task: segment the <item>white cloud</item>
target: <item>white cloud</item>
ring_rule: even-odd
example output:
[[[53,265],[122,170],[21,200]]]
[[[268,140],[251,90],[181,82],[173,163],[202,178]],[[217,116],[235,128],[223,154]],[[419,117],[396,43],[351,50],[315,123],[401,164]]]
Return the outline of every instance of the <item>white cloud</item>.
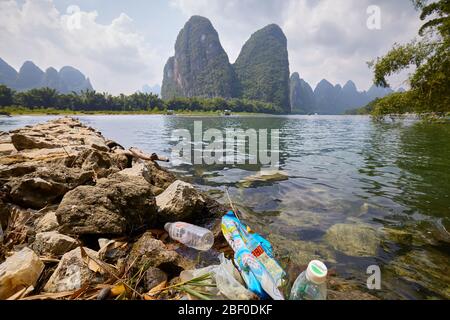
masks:
[[[313,86],[323,78],[342,84],[349,79],[353,79],[361,90],[370,87],[372,75],[365,62],[383,54],[396,42],[406,42],[416,35],[420,22],[409,0],[263,0],[170,0],[166,6],[155,7],[153,2],[140,5],[143,9],[128,15],[109,1],[95,2],[97,11],[78,11],[76,7],[56,9],[54,0],[0,0],[0,56],[18,69],[25,60],[32,60],[42,68],[72,65],[90,77],[95,88],[100,91],[131,93],[147,84],[161,84],[164,64],[173,52],[177,29],[186,21],[191,15],[198,14],[209,18],[219,33],[221,41],[232,62],[237,58],[242,46],[252,33],[270,23],[277,23],[283,28],[288,39],[291,72],[296,71]],[[366,28],[367,6],[375,4],[381,7],[382,29],[371,31]],[[105,13],[105,6],[112,6],[115,13],[109,21],[99,22],[99,14]],[[166,18],[164,27],[148,13],[157,10]],[[143,31],[158,30],[158,40]],[[137,30],[137,26],[146,29]]]
[[[365,63],[387,52],[394,42],[407,42],[416,35],[420,21],[409,0],[390,1],[386,0],[282,0],[267,0],[263,1],[251,0],[230,0],[226,1],[216,0],[171,0],[172,5],[180,10],[187,16],[194,14],[204,15],[210,19],[220,34],[222,43],[232,62],[236,59],[242,45],[254,31],[270,23],[278,23],[284,30],[288,39],[291,72],[296,71],[313,86],[323,78],[335,83],[343,84],[350,79],[354,80],[360,89],[367,89],[371,84],[372,74]],[[368,18],[367,9],[370,5],[378,5],[381,10],[381,30],[369,30],[365,24]],[[393,84],[399,86],[402,82],[398,79]]]
[[[97,22],[97,11],[86,12],[73,7],[67,12],[60,12],[56,9],[52,0],[28,0],[21,6],[16,1],[8,0],[1,0],[0,5],[0,56],[18,69],[25,60],[31,60],[43,69],[52,66],[59,68],[65,65],[72,65],[90,77],[95,89],[99,91],[108,91],[115,94],[120,93],[131,93],[142,87],[146,83],[159,83],[166,57],[152,49],[139,32],[134,29],[132,19],[123,12],[109,24],[101,24]]]

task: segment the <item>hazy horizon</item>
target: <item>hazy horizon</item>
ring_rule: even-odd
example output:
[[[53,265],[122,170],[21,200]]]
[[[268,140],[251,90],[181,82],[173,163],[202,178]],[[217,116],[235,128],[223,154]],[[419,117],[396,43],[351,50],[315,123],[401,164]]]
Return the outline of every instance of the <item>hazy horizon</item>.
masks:
[[[190,16],[198,14],[209,18],[219,34],[221,42],[232,64],[236,59],[242,46],[252,33],[271,23],[277,23],[284,31],[288,39],[290,73],[297,72],[314,88],[321,79],[326,79],[332,83],[344,85],[347,80],[354,81],[359,91],[367,90],[371,86],[372,74],[365,63],[385,53],[395,42],[402,43],[414,38],[421,21],[409,0],[390,1],[386,0],[342,0],[338,2],[330,0],[315,1],[309,0],[264,1],[248,0],[211,1],[201,0],[155,0],[151,1],[137,0],[124,3],[96,0],[0,0],[0,41],[8,45],[0,47],[0,57],[18,70],[25,61],[30,60],[42,69],[54,66],[57,70],[66,65],[77,68],[90,78],[93,86],[98,91],[107,91],[114,94],[135,92],[145,85],[152,87],[162,82],[163,69],[167,60],[174,52],[174,45],[178,33]],[[366,11],[371,4],[380,8],[380,29],[369,29],[366,24],[372,15]],[[393,89],[404,86],[404,75],[393,79]]]

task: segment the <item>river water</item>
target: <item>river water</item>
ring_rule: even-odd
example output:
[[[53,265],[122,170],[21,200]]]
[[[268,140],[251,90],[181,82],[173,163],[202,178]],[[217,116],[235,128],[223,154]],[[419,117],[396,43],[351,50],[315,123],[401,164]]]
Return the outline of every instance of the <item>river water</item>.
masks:
[[[160,116],[78,116],[84,123],[100,130],[104,136],[117,141],[126,147],[136,146],[146,151],[169,156],[176,142],[171,136],[174,129],[187,129],[193,134],[194,121],[202,121],[203,131],[211,128],[220,129],[280,129],[279,165],[282,174],[259,178],[260,165],[189,165],[179,162],[168,164],[178,175],[198,186],[221,201],[225,201],[224,190],[227,186],[235,203],[240,207],[247,222],[255,229],[269,238],[282,262],[304,265],[314,258],[322,259],[334,273],[351,282],[359,289],[385,299],[399,299],[450,298],[450,126],[441,124],[425,124],[410,120],[391,122],[375,122],[364,116],[256,116],[204,117]],[[5,131],[44,121],[55,117],[20,116],[0,119],[0,130]],[[381,270],[381,289],[368,291],[367,286],[367,267],[377,265]],[[336,228],[342,233],[334,238],[328,235],[335,225],[348,228]],[[369,229],[375,232],[356,232]]]

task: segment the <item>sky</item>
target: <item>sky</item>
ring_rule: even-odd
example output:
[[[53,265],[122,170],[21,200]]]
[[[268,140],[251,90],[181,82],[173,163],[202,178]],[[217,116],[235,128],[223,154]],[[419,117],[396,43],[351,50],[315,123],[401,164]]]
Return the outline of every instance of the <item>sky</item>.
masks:
[[[0,57],[17,69],[27,60],[31,60],[43,70],[51,66],[58,69],[66,65],[74,66],[88,76],[97,91],[128,94],[142,89],[143,85],[153,86],[162,82],[163,68],[168,58],[174,54],[174,46],[177,35],[191,15],[201,15],[209,18],[219,34],[222,45],[228,54],[231,64],[235,61],[243,45],[254,32],[270,23],[277,23],[284,31],[287,37],[291,73],[296,72],[314,87],[324,78],[335,84],[343,84],[352,79],[360,90],[366,90],[371,86],[373,76],[366,62],[386,53],[393,44],[407,42],[416,37],[421,22],[410,0],[156,0],[129,0],[125,1],[91,0],[0,0]],[[407,87],[405,73],[392,79],[393,88]]]

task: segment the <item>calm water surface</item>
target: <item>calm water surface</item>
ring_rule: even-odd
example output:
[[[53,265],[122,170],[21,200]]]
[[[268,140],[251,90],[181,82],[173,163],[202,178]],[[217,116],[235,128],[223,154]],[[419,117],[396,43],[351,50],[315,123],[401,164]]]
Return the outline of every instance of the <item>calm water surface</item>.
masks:
[[[179,174],[224,202],[223,191],[228,186],[234,200],[245,213],[245,219],[257,230],[269,237],[276,247],[282,248],[279,259],[306,265],[311,258],[320,258],[341,277],[351,281],[361,290],[366,290],[366,268],[371,265],[380,265],[382,272],[382,289],[371,293],[383,298],[403,299],[450,298],[450,126],[439,124],[424,124],[406,120],[395,123],[375,123],[369,117],[355,116],[311,116],[247,117],[112,116],[79,116],[83,122],[98,129],[107,137],[117,141],[126,147],[137,146],[144,150],[169,156],[175,142],[170,139],[173,129],[193,129],[194,121],[203,120],[203,131],[213,127],[222,130],[229,128],[280,129],[280,167],[289,177],[281,181],[251,181],[246,179],[262,169],[255,165],[191,166],[180,164],[170,166]],[[374,257],[352,256],[336,250],[334,244],[327,241],[326,231],[337,223],[368,225],[377,231],[377,251]],[[5,131],[48,120],[53,117],[24,117],[0,118],[0,130]],[[402,234],[389,236],[393,230],[401,230]]]

